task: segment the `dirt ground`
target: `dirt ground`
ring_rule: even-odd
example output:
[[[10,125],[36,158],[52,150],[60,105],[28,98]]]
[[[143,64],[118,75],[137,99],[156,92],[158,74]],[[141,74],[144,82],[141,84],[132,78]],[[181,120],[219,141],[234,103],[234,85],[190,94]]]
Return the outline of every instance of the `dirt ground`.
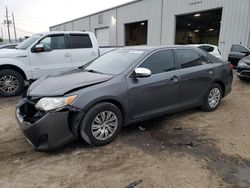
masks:
[[[250,82],[240,81],[236,77],[233,86],[233,92],[223,100],[221,106],[217,111],[210,113],[203,112],[199,109],[193,109],[167,117],[153,120],[124,128],[117,140],[107,146],[96,148],[90,147],[81,140],[75,142],[58,151],[47,153],[34,151],[25,139],[17,125],[14,115],[15,103],[18,98],[0,98],[0,187],[6,188],[11,187],[33,187],[91,187],[124,188],[134,182],[142,180],[136,187],[157,188],[191,187],[204,188],[209,187],[213,188],[220,187],[250,187]]]

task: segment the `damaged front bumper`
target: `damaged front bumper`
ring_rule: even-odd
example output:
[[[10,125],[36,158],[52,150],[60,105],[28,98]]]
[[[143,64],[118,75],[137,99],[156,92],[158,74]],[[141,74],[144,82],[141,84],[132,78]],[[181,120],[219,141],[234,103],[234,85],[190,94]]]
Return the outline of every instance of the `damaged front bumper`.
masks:
[[[44,112],[37,110],[35,106],[37,99],[22,98],[17,104],[16,113],[16,118],[19,125],[29,143],[37,150],[42,151],[52,150],[60,148],[66,144],[71,142],[77,138],[77,127],[80,122],[80,118],[76,118],[77,116],[73,117],[78,121],[70,120],[71,113],[69,109],[62,109],[58,111]]]
[[[237,71],[237,76],[240,78],[245,78],[250,79],[250,65],[249,68],[244,68],[246,69],[241,68],[238,68]]]

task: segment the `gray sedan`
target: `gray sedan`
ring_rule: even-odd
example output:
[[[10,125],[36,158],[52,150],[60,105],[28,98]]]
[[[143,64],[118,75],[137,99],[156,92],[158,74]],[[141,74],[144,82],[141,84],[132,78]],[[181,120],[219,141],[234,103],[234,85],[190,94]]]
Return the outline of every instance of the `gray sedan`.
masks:
[[[229,62],[225,62],[207,53],[193,47],[175,46],[167,46],[165,47],[134,47],[119,49],[106,54],[84,66],[76,70],[59,75],[47,77],[39,80],[33,83],[17,104],[16,113],[17,120],[25,136],[35,149],[40,150],[50,150],[58,148],[76,139],[80,136],[88,143],[94,146],[99,146],[107,144],[115,139],[123,126],[139,122],[186,109],[200,106],[206,111],[212,111],[216,110],[220,103],[221,99],[230,93],[233,77]]]
[[[242,80],[246,79],[250,79],[250,55],[240,60],[237,67],[237,76]]]

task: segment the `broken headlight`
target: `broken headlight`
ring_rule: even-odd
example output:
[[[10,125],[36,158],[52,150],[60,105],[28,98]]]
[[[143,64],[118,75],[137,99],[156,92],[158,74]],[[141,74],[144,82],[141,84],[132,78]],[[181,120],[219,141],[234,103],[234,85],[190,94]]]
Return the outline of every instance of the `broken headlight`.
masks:
[[[247,64],[245,62],[241,60],[238,64],[238,66],[243,67],[247,67]]]
[[[39,100],[35,107],[40,110],[46,111],[55,110],[53,109],[61,108],[68,105],[72,104],[72,103],[76,98],[78,96],[70,96],[66,97],[46,97]]]

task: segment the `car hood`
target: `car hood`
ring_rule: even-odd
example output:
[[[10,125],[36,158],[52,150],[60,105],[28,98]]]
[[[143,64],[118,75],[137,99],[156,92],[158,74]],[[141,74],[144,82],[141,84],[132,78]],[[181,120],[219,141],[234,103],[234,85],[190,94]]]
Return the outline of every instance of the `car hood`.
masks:
[[[79,69],[79,70],[70,71],[56,76],[50,76],[42,78],[33,83],[29,88],[27,92],[28,97],[29,96],[43,97],[56,96],[62,96],[74,90],[75,90],[105,82],[113,78],[113,76],[111,75],[99,74],[97,73],[85,72]]]
[[[247,63],[250,63],[250,55],[246,57],[241,60]]]
[[[26,50],[10,49],[0,49],[0,58],[20,58],[22,56],[27,56],[26,51]]]

